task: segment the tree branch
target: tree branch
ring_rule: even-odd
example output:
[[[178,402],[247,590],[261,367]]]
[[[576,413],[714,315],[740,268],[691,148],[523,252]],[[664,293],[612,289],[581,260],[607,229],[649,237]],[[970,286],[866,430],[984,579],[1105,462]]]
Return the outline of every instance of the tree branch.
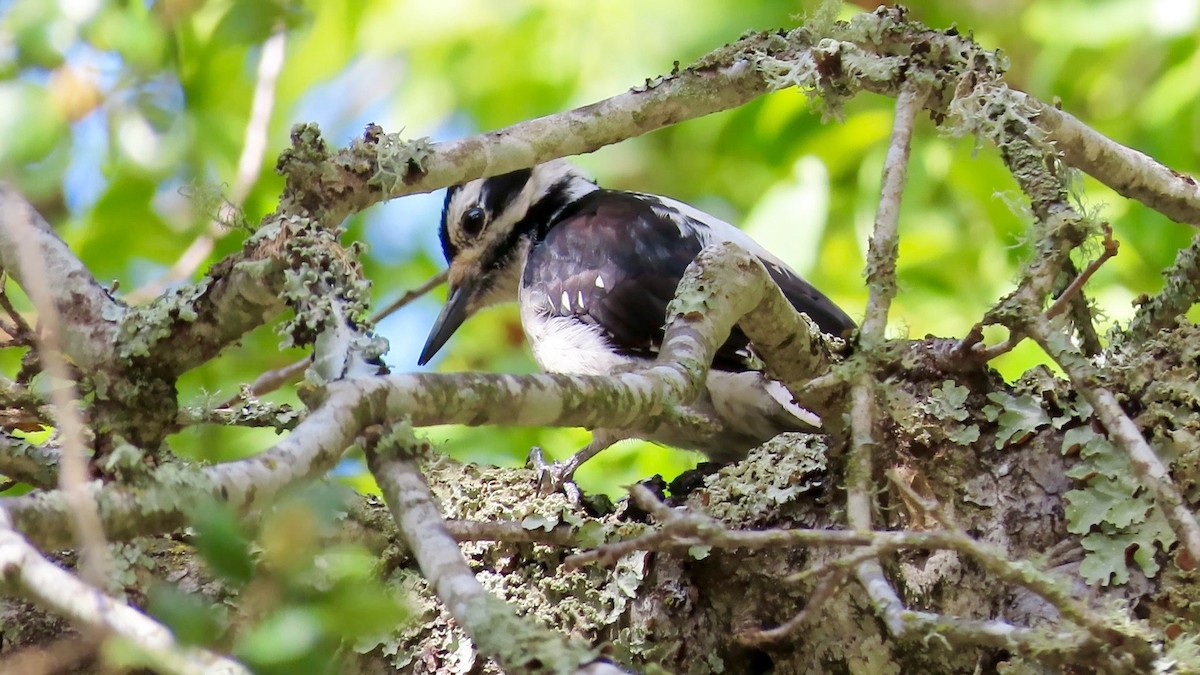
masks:
[[[1189,247],[1179,251],[1172,266],[1163,272],[1165,283],[1163,289],[1155,295],[1140,302],[1134,317],[1125,333],[1125,341],[1130,344],[1139,344],[1151,338],[1159,331],[1172,325],[1200,299],[1200,234],[1196,234]]]
[[[1084,124],[1072,115],[1022,92],[1012,90],[1012,96],[1031,112],[1037,124],[1046,134],[1046,139],[1054,144],[1066,163],[1087,173],[1125,197],[1136,200],[1178,222],[1200,227],[1200,186],[1194,178],[1170,169],[1143,153],[1116,142]]]
[[[54,232],[50,226],[10,184],[0,181],[0,268],[7,272],[28,292],[31,280],[24,256],[31,253],[43,262],[40,271],[47,286],[55,290],[50,301],[61,321],[59,341],[64,352],[77,366],[87,369],[109,361],[117,335],[118,324],[126,309],[111,297],[86,267]]]

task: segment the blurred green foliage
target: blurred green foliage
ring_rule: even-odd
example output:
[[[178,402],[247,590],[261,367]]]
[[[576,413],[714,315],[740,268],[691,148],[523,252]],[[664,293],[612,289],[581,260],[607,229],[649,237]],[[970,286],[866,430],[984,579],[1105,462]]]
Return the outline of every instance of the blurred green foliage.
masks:
[[[160,277],[211,224],[213,205],[190,196],[235,184],[264,41],[274,30],[286,30],[286,59],[276,84],[261,170],[242,206],[252,222],[274,207],[282,182],[270,169],[294,122],[318,120],[332,143],[344,144],[369,121],[413,136],[456,137],[595,101],[692,60],[748,30],[792,25],[816,3],[783,0],[736,3],[714,0],[559,2],[552,0],[355,0],[163,0],[152,2],[8,0],[0,5],[0,177],[14,181],[103,280],[127,292]],[[864,94],[847,105],[839,120],[823,121],[801,93],[786,90],[733,110],[665,129],[579,159],[604,185],[672,195],[744,226],[857,316],[865,303],[861,264],[874,212],[892,101]],[[955,24],[1011,59],[1010,85],[1062,106],[1097,129],[1186,173],[1200,173],[1200,18],[1200,0],[923,0],[910,4],[913,16],[937,28]],[[1027,249],[1020,195],[992,148],[943,136],[926,121],[919,128],[902,216],[901,289],[893,314],[892,335],[962,335],[1009,286]],[[1081,201],[1110,220],[1123,247],[1088,288],[1110,321],[1126,319],[1134,296],[1158,289],[1160,273],[1192,230],[1118,197],[1088,178],[1077,186]],[[442,263],[435,242],[439,200],[414,197],[353,217],[347,235],[372,245],[364,264],[381,306],[437,271]],[[181,399],[230,395],[243,383],[301,357],[266,326],[181,382]],[[533,371],[512,307],[478,315],[461,330],[437,368]],[[535,443],[561,458],[587,439],[576,431],[437,428],[430,431],[456,458],[516,464]],[[656,472],[675,473],[697,457],[633,444],[603,454],[579,472],[584,487],[608,490]],[[184,455],[216,461],[245,456],[275,440],[271,431],[207,428],[180,433],[171,443]],[[394,347],[388,361],[397,369],[410,369],[437,302],[426,298],[380,326]],[[1012,378],[1042,357],[1027,345],[997,363]],[[208,262],[237,249],[242,231],[219,237]],[[372,487],[352,466],[341,473],[358,488]],[[17,355],[3,354],[0,367],[15,372]]]
[[[328,545],[340,526],[349,492],[345,487],[319,484],[303,487],[274,505],[251,529],[224,505],[214,502],[198,505],[192,515],[195,548],[213,576],[239,598],[234,609],[161,583],[150,591],[146,609],[173,630],[180,642],[231,651],[257,673],[337,673],[337,653],[342,646],[368,650],[409,619],[411,612],[400,596],[381,581],[379,558],[370,551],[354,544]]]

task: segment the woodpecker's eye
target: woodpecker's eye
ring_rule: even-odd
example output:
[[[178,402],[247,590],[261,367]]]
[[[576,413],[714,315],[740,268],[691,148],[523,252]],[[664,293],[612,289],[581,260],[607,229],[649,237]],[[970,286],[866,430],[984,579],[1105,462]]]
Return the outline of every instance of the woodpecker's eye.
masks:
[[[463,233],[470,237],[474,237],[478,235],[484,226],[485,220],[485,214],[482,208],[478,207],[473,207],[464,213],[461,220],[461,228]]]

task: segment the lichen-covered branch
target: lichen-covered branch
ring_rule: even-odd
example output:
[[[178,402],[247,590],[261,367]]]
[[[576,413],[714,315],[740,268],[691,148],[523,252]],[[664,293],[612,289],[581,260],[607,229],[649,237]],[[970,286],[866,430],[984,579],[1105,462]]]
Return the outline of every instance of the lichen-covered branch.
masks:
[[[1134,317],[1125,333],[1124,339],[1130,344],[1138,344],[1151,338],[1160,330],[1171,326],[1200,299],[1200,235],[1196,235],[1190,246],[1179,251],[1172,266],[1163,272],[1165,283],[1163,289],[1155,295],[1141,302]]]
[[[34,444],[3,432],[0,436],[0,474],[40,488],[51,488],[58,483],[58,467],[60,459],[60,452],[53,448]]]
[[[610,377],[549,375],[411,374],[344,380],[327,385],[324,397],[288,437],[258,455],[242,460],[201,468],[171,463],[156,469],[136,485],[88,483],[88,492],[99,504],[105,534],[119,541],[138,535],[165,532],[183,525],[186,508],[204,495],[215,495],[236,508],[248,509],[266,504],[281,488],[319,476],[331,469],[365,426],[390,418],[410,416],[416,426],[450,423],[631,428],[672,417],[662,406],[681,385],[676,370],[662,367]],[[63,524],[69,512],[61,491],[49,491],[0,500],[0,508],[9,514],[17,528],[47,548],[70,546]]]
[[[233,660],[202,650],[181,647],[167,628],[125,603],[88,584],[44,558],[4,520],[0,518],[0,578],[7,589],[23,594],[68,618],[85,631],[104,637],[117,637],[128,640],[149,666],[160,672],[176,674],[196,674],[207,673],[237,675],[248,675],[250,671]]]
[[[829,373],[833,360],[830,346],[812,322],[795,311],[759,261],[732,242],[707,246],[688,267],[677,288],[675,297],[668,309],[665,337],[658,362],[681,369],[686,374],[688,389],[680,395],[685,401],[699,388],[717,349],[727,338],[734,325],[739,326],[750,340],[771,374],[790,388],[800,404],[820,412],[829,408],[828,391],[812,391],[803,386],[808,382]]]
[[[920,91],[914,82],[907,83],[897,101],[893,129],[885,162],[880,200],[868,253],[867,272],[869,299],[859,339],[860,349],[857,358],[865,362],[884,341],[888,314],[896,289],[895,271],[898,252],[898,216],[906,175],[912,129],[920,101]],[[849,449],[846,473],[846,514],[849,527],[862,533],[873,530],[874,463],[878,418],[874,374],[864,368],[851,383],[849,399]],[[898,618],[905,610],[901,601],[885,576],[877,558],[860,561],[855,568],[858,581],[864,588],[878,614],[895,636],[904,636],[906,627]]]
[[[1178,222],[1200,226],[1200,185],[1194,177],[1184,175],[1165,166],[1143,153],[1116,142],[1086,125],[1069,113],[1021,92],[1013,91],[1012,96],[1032,112],[1037,124],[1046,134],[1046,140],[1052,142],[1066,163],[1087,173],[1125,197],[1136,200]]]
[[[915,80],[909,80],[902,88],[896,102],[893,128],[883,169],[880,198],[869,248],[866,275],[869,296],[859,340],[861,348],[869,352],[884,340],[889,309],[896,292],[896,265],[899,247],[898,225],[901,200],[906,180],[913,128],[918,113],[927,94],[922,84]]]

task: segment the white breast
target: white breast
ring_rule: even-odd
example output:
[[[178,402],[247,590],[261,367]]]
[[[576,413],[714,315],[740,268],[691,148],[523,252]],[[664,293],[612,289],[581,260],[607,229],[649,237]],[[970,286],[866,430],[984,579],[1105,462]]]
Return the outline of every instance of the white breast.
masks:
[[[535,359],[544,371],[567,374],[596,375],[608,374],[631,363],[632,359],[616,354],[600,328],[571,316],[552,316],[548,310],[546,298],[523,288],[520,292],[520,313],[523,327]]]

